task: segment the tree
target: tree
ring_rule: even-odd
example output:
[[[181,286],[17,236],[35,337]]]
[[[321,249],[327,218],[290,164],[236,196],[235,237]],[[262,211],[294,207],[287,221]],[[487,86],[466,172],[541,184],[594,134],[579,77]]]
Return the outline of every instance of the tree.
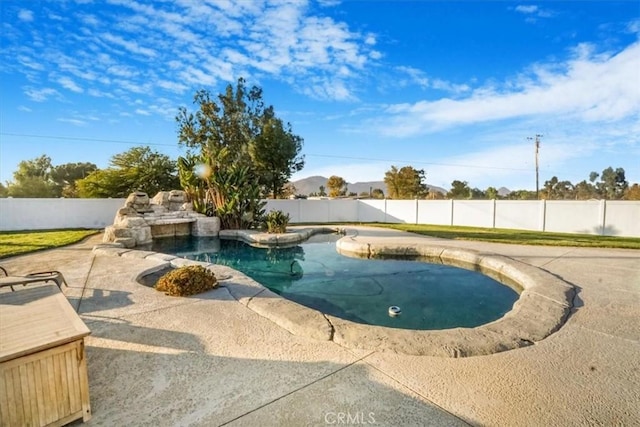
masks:
[[[51,178],[55,183],[63,197],[78,197],[76,182],[77,181],[86,177],[91,173],[98,169],[95,164],[87,162],[79,163],[67,163],[53,167],[51,173]]]
[[[385,195],[382,189],[378,188],[374,188],[371,193],[371,197],[375,199],[384,199],[385,197]]]
[[[345,180],[341,177],[334,175],[328,178],[327,185],[329,192],[329,197],[336,197],[345,196],[347,193],[347,184]]]
[[[18,168],[13,174],[14,181],[9,183],[7,189],[7,195],[13,197],[20,197],[24,198],[33,197],[37,198],[60,197],[60,192],[51,178],[51,172],[53,168],[50,156],[43,155],[31,160],[23,160],[18,164]]]
[[[575,189],[573,185],[570,181],[560,181],[555,175],[549,180],[545,181],[543,193],[542,198],[549,200],[560,200],[575,199]]]
[[[604,169],[600,176],[602,181],[595,185],[599,191],[600,195],[606,199],[618,199],[622,198],[628,186],[625,176],[625,170],[622,168],[616,168],[615,170],[611,167],[608,168]]]
[[[634,183],[632,186],[628,187],[626,191],[625,190],[624,200],[640,200],[640,186],[638,183]]]
[[[152,198],[158,191],[175,189],[180,185],[176,173],[176,163],[167,156],[152,150],[146,147],[134,147],[127,151],[113,156],[110,160],[110,168],[93,171],[85,178],[76,181],[79,196],[86,198],[126,197],[132,192],[139,190],[148,193]]]
[[[594,185],[584,180],[575,185],[574,188],[575,200],[586,200],[598,197],[597,196],[597,191]]]
[[[7,189],[1,182],[0,184],[0,198],[2,198],[7,197],[8,193],[7,194]]]
[[[424,198],[428,193],[428,189],[425,183],[425,174],[424,170],[417,170],[410,166],[405,166],[399,169],[392,165],[390,170],[385,173],[384,181],[387,186],[387,192],[390,198],[397,199],[405,199]]]
[[[487,197],[486,196],[485,192],[481,190],[476,187],[475,186],[472,190],[471,188],[470,197],[472,199],[484,199]]]
[[[24,177],[17,183],[9,185],[7,189],[7,195],[11,197],[20,198],[46,198],[59,197],[56,192],[56,189],[53,183],[46,181],[39,177]]]
[[[92,163],[67,163],[62,165],[54,166],[51,161],[50,157],[45,154],[37,158],[20,162],[18,168],[14,174],[14,182],[10,183],[7,191],[9,196],[16,197],[77,197],[77,192],[75,186],[75,182],[79,179],[83,178],[93,171],[97,170],[97,166]]]
[[[447,193],[447,197],[451,199],[469,199],[471,196],[471,190],[468,185],[467,181],[454,180],[451,185],[451,190]]]
[[[430,200],[441,200],[446,198],[445,194],[439,191],[432,191],[430,190],[427,196],[427,199]]]
[[[498,190],[494,187],[490,186],[485,190],[485,194],[487,199],[494,200],[499,198]]]
[[[40,178],[44,181],[48,181],[53,167],[50,156],[43,155],[34,159],[21,161],[18,165],[18,169],[13,174],[15,182],[19,182],[24,179],[35,177]]]
[[[13,197],[77,197],[77,193],[75,185],[76,181],[86,176],[93,171],[97,170],[97,166],[92,163],[67,163],[62,165],[54,166],[51,161],[50,157],[45,154],[37,158],[20,162],[18,168],[14,174],[14,181],[10,183],[7,189],[7,194]]]
[[[185,107],[180,108],[177,116],[179,144],[188,148],[188,156],[197,156],[205,173],[200,176],[205,189],[205,198],[210,202],[215,213],[220,219],[223,228],[247,228],[254,224],[261,214],[264,203],[260,201],[261,189],[277,197],[293,172],[302,169],[303,159],[298,156],[302,145],[302,139],[292,133],[290,125],[284,126],[276,116],[272,107],[265,108],[262,98],[262,90],[256,86],[247,89],[244,79],[239,78],[236,87],[228,85],[225,92],[213,98],[207,90],[199,90],[193,98],[199,109],[190,113]]]
[[[298,198],[297,191],[297,189],[293,183],[289,182],[287,182],[284,186],[278,197],[280,198],[284,198],[288,199],[289,198],[294,197]]]
[[[508,194],[507,199],[512,200],[536,200],[537,198],[536,191],[524,190],[514,190],[516,191],[512,191]]]
[[[320,185],[319,187],[319,191],[317,195],[320,197],[326,197],[327,195],[325,186]]]
[[[264,120],[261,131],[249,146],[249,151],[254,168],[265,196],[270,196],[275,199],[283,196],[284,188],[293,173],[301,170],[304,165],[304,156],[299,156],[303,142],[302,138],[294,134],[288,122],[286,128],[280,119],[269,117]]]

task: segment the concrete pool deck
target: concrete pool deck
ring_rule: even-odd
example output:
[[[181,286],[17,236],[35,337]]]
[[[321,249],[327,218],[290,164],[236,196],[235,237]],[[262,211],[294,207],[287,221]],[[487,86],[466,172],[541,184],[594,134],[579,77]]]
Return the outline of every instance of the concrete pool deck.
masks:
[[[88,425],[324,425],[341,424],[414,425],[637,425],[640,420],[640,251],[629,250],[509,245],[434,239],[391,230],[360,228],[367,239],[400,240],[403,245],[433,243],[448,248],[498,254],[544,270],[577,288],[572,311],[563,327],[537,344],[492,355],[460,358],[403,355],[394,352],[345,348],[333,342],[291,333],[237,301],[225,286],[191,298],[169,298],[134,281],[140,272],[158,265],[158,260],[97,255],[91,249],[102,239],[99,235],[72,246],[3,260],[1,264],[15,274],[48,269],[60,270],[71,286],[63,291],[92,332],[86,342],[93,418]]]

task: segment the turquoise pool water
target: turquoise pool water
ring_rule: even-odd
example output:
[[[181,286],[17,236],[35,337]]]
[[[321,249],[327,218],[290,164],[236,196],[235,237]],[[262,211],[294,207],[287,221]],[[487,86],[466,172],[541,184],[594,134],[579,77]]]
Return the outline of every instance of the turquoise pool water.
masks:
[[[190,259],[229,266],[240,271],[284,297],[327,314],[360,323],[408,329],[425,330],[445,329],[457,327],[475,327],[498,319],[511,309],[519,295],[513,289],[477,272],[445,265],[411,260],[372,260],[346,257],[336,253],[335,242],[342,236],[334,235],[316,235],[304,243],[288,248],[256,248],[239,241],[189,237],[154,240],[153,250]],[[395,318],[389,315],[389,306],[399,306],[403,313]]]

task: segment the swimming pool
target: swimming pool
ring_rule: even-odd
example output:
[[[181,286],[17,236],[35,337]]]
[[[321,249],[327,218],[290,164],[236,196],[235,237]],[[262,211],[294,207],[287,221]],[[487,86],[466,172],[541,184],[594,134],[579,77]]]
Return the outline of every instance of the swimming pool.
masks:
[[[302,243],[288,248],[258,248],[236,240],[185,237],[154,240],[153,250],[194,260],[229,266],[243,273],[284,297],[318,311],[358,323],[416,330],[429,330],[478,326],[498,319],[511,309],[518,296],[516,291],[481,273],[450,266],[413,260],[384,260],[351,258],[338,254],[334,243],[342,236],[334,234],[319,234]],[[391,306],[398,306],[403,314],[393,317],[388,313]]]

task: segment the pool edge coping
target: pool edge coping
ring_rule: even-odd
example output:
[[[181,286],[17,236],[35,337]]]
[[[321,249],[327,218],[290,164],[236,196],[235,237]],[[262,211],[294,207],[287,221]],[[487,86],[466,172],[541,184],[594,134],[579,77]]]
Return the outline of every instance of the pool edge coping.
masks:
[[[242,273],[229,267],[185,259],[162,253],[125,248],[117,244],[99,244],[94,247],[93,254],[146,259],[156,261],[157,265],[139,272],[135,279],[169,266],[201,265],[224,277],[221,283],[237,301],[258,314],[269,319],[291,333],[319,340],[332,341],[347,348],[394,352],[413,355],[447,357],[465,357],[492,354],[535,344],[558,330],[565,322],[573,306],[575,288],[558,277],[544,270],[502,255],[441,245],[431,242],[404,244],[392,241],[398,236],[392,238],[377,236],[347,235],[336,242],[338,252],[346,256],[370,257],[383,256],[414,256],[440,259],[445,264],[474,269],[495,278],[505,277],[521,286],[522,292],[510,311],[495,321],[473,328],[457,328],[441,330],[410,330],[360,324],[325,314],[281,297]],[[272,244],[278,242],[274,235],[242,230],[234,230],[221,238],[236,238],[251,244]],[[293,230],[286,235],[295,236],[288,239],[281,244],[294,244],[304,241],[314,234],[337,230],[330,227],[304,227]]]

